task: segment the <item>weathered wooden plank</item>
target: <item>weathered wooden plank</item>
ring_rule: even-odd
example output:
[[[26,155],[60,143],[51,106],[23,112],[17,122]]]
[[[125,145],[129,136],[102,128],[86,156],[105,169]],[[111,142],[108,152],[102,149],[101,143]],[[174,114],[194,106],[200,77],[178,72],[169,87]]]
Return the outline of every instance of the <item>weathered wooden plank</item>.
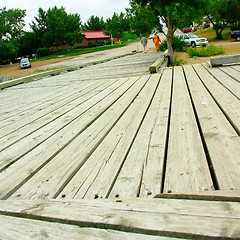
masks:
[[[87,101],[89,101],[100,93],[100,92],[105,90],[112,85],[106,82],[95,86],[90,86],[89,88],[85,89],[79,93],[76,93],[66,98],[62,96],[58,99],[45,103],[47,104],[42,104],[29,110],[28,109],[29,115],[23,113],[16,116],[17,117],[8,118],[7,122],[2,126],[1,131],[1,142],[2,142],[1,146],[2,150],[5,147],[10,145],[19,139],[19,135],[21,139],[22,138],[54,121],[54,119],[58,119],[59,117],[63,117],[67,115],[72,111],[74,115],[74,111]],[[115,82],[115,85],[122,84]],[[71,117],[74,118],[76,114]],[[99,96],[99,100],[101,99]]]
[[[141,91],[138,96],[134,101],[111,131],[87,161],[86,166],[79,171],[59,197],[63,194],[69,197],[69,192],[71,193],[71,197],[78,198],[88,198],[93,199],[96,195],[100,197],[108,197],[109,191],[111,191],[111,185],[113,185],[115,181],[115,177],[121,169],[122,166],[125,162],[125,158],[130,148],[146,111],[150,102],[155,89],[159,81],[159,74],[150,79],[146,85]],[[126,192],[124,188],[122,192]],[[137,186],[133,186],[135,189]],[[87,172],[87,176],[85,176]]]
[[[165,60],[166,55],[167,57],[168,51],[167,49],[165,52],[161,54],[157,60],[149,67],[149,72],[152,73],[156,73],[161,66],[164,62]]]
[[[145,114],[148,109],[157,86],[159,82],[159,75],[151,76],[151,77],[146,85],[139,94],[135,101],[131,105],[128,110],[122,117],[111,132],[99,147],[105,148],[105,144],[111,146],[112,151],[107,151],[103,158],[106,162],[97,174],[90,177],[95,181],[90,181],[91,183],[88,188],[84,198],[94,198],[95,194],[98,194],[99,196],[108,197],[111,190],[111,185],[115,184],[115,180],[122,168],[125,163],[129,150],[130,150],[141,125]],[[120,140],[113,144],[114,139],[119,135],[121,136]],[[79,191],[75,198],[83,197],[82,195]],[[96,151],[95,157],[95,159],[99,152]],[[121,196],[122,192],[117,193]],[[126,189],[122,189],[124,193]],[[133,187],[136,189],[137,185]]]
[[[13,89],[9,90],[3,90],[4,93],[7,92],[9,96],[8,101],[4,101],[2,104],[1,109],[1,116],[3,113],[3,117],[5,117],[4,114],[4,110],[7,111],[6,113],[11,116],[14,115],[14,111],[21,112],[27,111],[26,110],[45,102],[46,100],[44,102],[44,97],[51,98],[53,99],[59,96],[63,95],[66,89],[69,89],[69,86],[64,86],[59,83],[55,86],[51,86],[51,84],[46,82],[46,86],[30,86],[23,88],[18,88],[14,87]],[[53,90],[54,92],[56,94],[53,94]],[[50,81],[49,78],[48,81]],[[15,104],[18,103],[17,105]]]
[[[218,105],[222,110],[227,117],[228,119],[234,127],[236,131],[239,135],[240,137],[240,99],[238,99],[230,92],[218,82],[215,78],[208,74],[210,73],[200,65],[195,65],[194,68],[198,73],[201,79],[205,86],[211,94],[214,99]],[[240,84],[239,86],[239,92],[240,90]],[[224,78],[224,76],[221,77]],[[234,87],[237,88],[237,86]]]
[[[191,102],[183,74],[182,67],[174,67],[173,91],[172,104],[169,134],[169,143],[167,152],[166,171],[164,186],[164,193],[169,192],[187,192],[209,190],[213,188],[213,185],[208,167],[203,146]]]
[[[107,99],[114,102],[125,91],[127,86],[131,85],[133,83],[130,81],[126,81],[126,79],[122,79],[122,80],[112,85],[105,89],[105,91],[101,91],[97,94],[91,93],[92,96],[88,99],[88,95],[78,99],[79,103],[75,106],[70,104],[69,109],[71,110],[66,110],[65,115],[59,110],[55,111],[52,116],[47,115],[46,118],[41,119],[38,121],[34,122],[27,127],[27,130],[24,128],[17,132],[13,135],[8,136],[3,143],[4,148],[4,143],[8,144],[10,139],[11,144],[11,137],[13,140],[13,144],[7,147],[7,148],[0,152],[0,157],[2,160],[0,163],[0,167],[4,169],[4,166],[9,164],[9,160],[13,161],[24,155],[30,151],[50,137],[56,134],[61,134],[61,131],[65,128],[67,128],[73,124],[76,125],[75,121],[81,121],[78,119],[83,119],[80,126],[86,127],[98,114],[105,110],[105,107],[109,105],[109,101]],[[86,117],[88,116],[93,116],[88,119]],[[20,138],[20,141],[15,140]],[[24,132],[25,130],[30,132]]]
[[[188,83],[192,97],[197,113],[199,121],[202,131],[205,143],[206,143],[213,170],[216,175],[216,181],[218,186],[220,190],[229,189],[239,190],[240,186],[240,141],[239,137],[235,131],[214,101],[203,85],[200,81],[194,70],[189,66],[184,66],[185,71]],[[198,72],[198,73],[201,78],[201,72]]]
[[[239,71],[238,71],[233,68],[225,66],[226,67],[220,67],[220,69],[224,72],[228,74],[237,81],[240,82],[240,76]],[[239,55],[240,57],[240,54]]]
[[[52,125],[56,128],[58,128],[58,122],[64,121],[60,128],[73,120],[78,116],[84,113],[88,109],[89,109],[106,97],[114,89],[116,89],[127,81],[127,79],[123,79],[122,81],[113,82],[113,84],[107,83],[96,86],[96,88],[89,88],[76,96],[71,97],[63,100],[58,101],[60,105],[51,103],[43,109],[39,107],[41,109],[35,109],[31,112],[29,117],[22,117],[22,119],[12,124],[6,126],[1,129],[1,133],[4,137],[1,138],[1,150],[25,137],[27,137],[31,134],[39,134],[36,132],[42,131],[43,133],[45,128],[51,129],[48,125]],[[52,121],[56,121],[54,125]],[[50,130],[48,135],[51,135]]]
[[[234,54],[236,55],[223,56],[211,57],[210,60],[212,66],[215,67],[220,66],[226,64],[239,63],[240,61],[240,54]]]
[[[158,194],[154,197],[157,198],[177,199],[184,199],[199,200],[216,201],[235,202],[240,202],[240,191],[228,190],[219,190],[215,191],[206,191],[190,193],[176,193]]]
[[[94,82],[87,84],[82,84],[78,88],[74,88],[72,91],[69,87],[66,89],[62,89],[61,94],[57,94],[53,88],[49,95],[44,92],[38,93],[37,105],[33,100],[32,96],[28,98],[29,100],[22,103],[22,105],[16,104],[9,96],[9,100],[13,103],[11,104],[19,107],[12,110],[12,114],[8,109],[8,114],[6,114],[6,118],[1,121],[1,136],[4,132],[6,135],[6,129],[10,129],[12,131],[21,127],[22,127],[36,119],[38,119],[47,114],[67,104],[75,101],[81,96],[83,96],[92,91],[96,91],[99,86],[107,85],[107,81],[97,81],[99,82]],[[7,110],[10,106],[5,106]],[[26,99],[25,95],[23,99]],[[56,96],[53,99],[52,96]]]
[[[65,239],[77,240],[81,239],[88,240],[114,239],[119,240],[123,239],[144,240],[148,239],[153,240],[168,240],[166,239],[174,240],[178,240],[175,238],[171,238],[155,236],[140,234],[130,233],[122,231],[118,231],[107,229],[91,228],[75,226],[70,224],[62,224],[54,222],[35,220],[17,217],[12,217],[0,215],[0,219],[1,223],[0,228],[0,240],[11,240],[22,239],[26,240],[47,239],[58,239],[67,240]]]
[[[35,192],[35,183],[31,186],[26,188],[26,194],[33,197],[49,198],[53,197],[56,193],[74,172],[76,168],[81,167],[102,140],[108,133],[131,103],[136,97],[144,84],[145,84],[149,77],[147,76],[141,78],[137,81],[138,78],[132,78],[129,84],[128,92],[126,88],[119,89],[117,94],[114,92],[105,105],[104,105],[96,109],[100,112],[91,113],[89,110],[88,115],[72,124],[70,126],[59,133],[60,135],[55,135],[37,147],[31,152],[20,159],[20,160],[0,174],[1,197],[6,197],[17,189],[28,180],[30,174],[31,177],[39,171],[41,171],[32,181],[35,179],[39,187],[37,192]],[[58,171],[68,172],[60,179],[58,175],[54,173]],[[16,174],[16,169],[21,169],[21,175]],[[47,164],[48,162],[47,168],[41,169]],[[91,117],[92,122],[90,122],[89,117]],[[45,179],[39,181],[38,178]],[[34,187],[30,193],[30,191],[33,185]],[[82,131],[85,124],[86,128]],[[55,187],[55,193],[53,190]]]
[[[233,65],[231,66],[233,69],[237,69],[235,70],[240,71],[240,65]]]
[[[214,77],[215,79],[227,89],[238,99],[240,99],[240,84],[239,82],[235,80],[227,74],[222,71],[218,68],[211,68],[206,65],[208,64],[202,64]]]
[[[161,177],[165,144],[168,115],[169,110],[167,106],[169,106],[171,85],[172,70],[170,69],[165,71],[161,77],[159,85],[148,111],[141,126],[119,175],[117,178],[109,197],[113,198],[119,195],[121,198],[126,197],[142,196],[147,197],[147,195],[151,190],[151,197],[158,193],[161,185]]]
[[[0,201],[0,211],[1,215],[11,215],[17,217],[23,217],[29,219],[41,219],[48,222],[69,224],[91,228],[91,227],[122,231],[159,236],[172,237],[177,237],[189,239],[211,239],[220,237],[223,239],[239,239],[240,235],[240,203],[207,201],[163,199],[135,199],[117,201],[101,200],[64,201]]]

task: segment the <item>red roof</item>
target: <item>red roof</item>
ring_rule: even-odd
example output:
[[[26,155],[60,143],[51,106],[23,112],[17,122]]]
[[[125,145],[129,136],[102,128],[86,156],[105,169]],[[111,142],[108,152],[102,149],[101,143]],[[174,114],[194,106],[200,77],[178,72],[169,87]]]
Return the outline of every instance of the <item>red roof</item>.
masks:
[[[109,35],[105,35],[104,32],[105,31],[81,31],[82,34],[85,34],[85,38],[88,39],[103,39],[110,38],[110,37]]]

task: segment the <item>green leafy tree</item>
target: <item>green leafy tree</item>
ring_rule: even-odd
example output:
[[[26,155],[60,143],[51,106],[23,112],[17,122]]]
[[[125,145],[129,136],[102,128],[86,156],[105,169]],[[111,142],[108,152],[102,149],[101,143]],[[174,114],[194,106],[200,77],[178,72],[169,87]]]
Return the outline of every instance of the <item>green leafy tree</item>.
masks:
[[[223,30],[227,27],[228,24],[235,24],[239,22],[240,20],[240,0],[206,0],[203,6],[203,12],[207,17],[210,22],[211,22],[216,33],[216,38],[218,39],[222,39],[222,34]]]
[[[113,14],[112,18],[109,18],[106,20],[105,33],[108,34],[112,35],[113,37],[120,38],[123,36],[124,32],[128,31],[130,27],[129,26],[129,20],[125,15],[125,14],[121,12],[119,15],[116,13]]]
[[[36,33],[34,32],[24,32],[21,36],[19,40],[19,50],[18,55],[21,56],[25,56],[30,55],[37,52],[35,51],[40,47],[36,37]]]
[[[131,8],[126,8],[128,19],[129,17],[129,23],[132,30],[138,35],[142,34],[146,35],[150,34],[153,29],[155,28],[161,31],[162,30],[162,26],[160,22],[159,16],[155,15],[155,13],[152,8],[148,5],[144,6],[142,6],[131,0],[130,3]]]
[[[101,19],[97,16],[92,15],[87,21],[88,22],[84,24],[82,28],[84,29],[82,30],[89,31],[95,31],[104,30],[105,28],[105,23],[102,17]]]
[[[168,53],[170,57],[170,63],[174,63],[174,57],[172,43],[172,37],[174,32],[176,28],[181,26],[186,20],[187,16],[191,16],[191,20],[195,14],[196,13],[194,12],[199,13],[203,3],[203,0],[149,0],[132,0],[135,2],[143,6],[150,6],[154,12],[156,16],[159,16],[162,22],[166,24],[167,28],[168,29],[166,34],[163,32],[166,35],[168,48]]]
[[[41,8],[39,8],[38,13],[38,15],[33,18],[36,20],[31,22],[30,27],[35,34],[35,37],[38,44],[38,47],[43,47],[47,45],[47,44],[44,37],[46,32],[47,32],[47,12],[45,11]]]
[[[7,59],[10,59],[16,57],[18,52],[19,47],[19,43],[18,41],[22,33],[22,30],[25,25],[24,18],[26,16],[26,12],[25,10],[17,9],[12,9],[6,10],[6,6],[5,8],[0,9],[0,60],[1,62]]]
[[[59,8],[55,7],[51,9],[49,8],[47,12],[40,8],[39,7],[38,17],[34,17],[36,22],[32,22],[31,26],[32,30],[36,33],[37,39],[41,41],[41,47],[48,46],[48,47],[55,46],[63,45],[65,44],[74,45],[74,43],[80,43],[84,37],[80,32],[80,28],[81,22],[79,14],[67,14],[63,7]]]

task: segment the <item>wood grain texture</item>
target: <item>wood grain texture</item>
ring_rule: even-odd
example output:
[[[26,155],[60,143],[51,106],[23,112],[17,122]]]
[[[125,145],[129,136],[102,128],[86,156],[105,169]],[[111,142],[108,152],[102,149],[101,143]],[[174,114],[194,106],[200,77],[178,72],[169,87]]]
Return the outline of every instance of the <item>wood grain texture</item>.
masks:
[[[127,199],[120,202],[105,200],[86,200],[66,202],[68,201],[0,201],[0,211],[1,215],[10,215],[18,218],[22,217],[30,219],[42,220],[46,222],[50,222],[76,225],[81,227],[110,229],[119,231],[160,236],[202,239],[218,237],[236,239],[240,237],[240,203],[232,203],[208,201],[157,199],[135,199]]]

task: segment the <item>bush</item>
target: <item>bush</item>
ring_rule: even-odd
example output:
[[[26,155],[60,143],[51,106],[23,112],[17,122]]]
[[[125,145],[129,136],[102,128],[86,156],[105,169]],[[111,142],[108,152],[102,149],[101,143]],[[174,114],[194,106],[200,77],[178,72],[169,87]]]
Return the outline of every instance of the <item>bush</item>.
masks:
[[[183,41],[178,38],[179,37],[173,36],[172,38],[172,42],[173,50],[179,52],[184,52],[186,50],[187,44]],[[165,39],[159,46],[159,50],[161,51],[165,51],[167,48],[167,42]]]
[[[97,42],[89,42],[88,45],[89,48],[93,47],[97,47],[98,46]]]
[[[240,26],[236,24],[231,24],[230,27],[231,31],[235,31],[240,29]]]
[[[121,39],[122,42],[128,42],[130,40],[138,40],[136,39],[140,38],[137,34],[129,32],[125,32],[122,38]]]
[[[37,57],[38,56],[40,57],[47,56],[50,54],[50,50],[49,52],[48,48],[40,48],[36,50]]]
[[[217,55],[224,54],[225,52],[225,51],[222,46],[218,47],[212,44],[211,44],[206,47],[194,48],[188,48],[187,51],[188,55],[193,58],[194,57],[207,57]]]

